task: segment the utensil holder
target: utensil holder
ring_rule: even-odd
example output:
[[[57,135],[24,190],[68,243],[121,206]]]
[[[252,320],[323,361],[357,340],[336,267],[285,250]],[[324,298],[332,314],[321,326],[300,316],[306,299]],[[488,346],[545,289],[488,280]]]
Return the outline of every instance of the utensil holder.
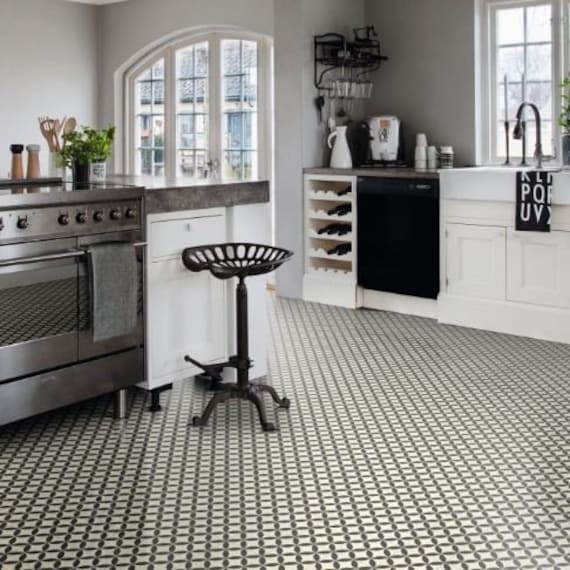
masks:
[[[48,158],[48,177],[53,178],[64,178],[64,167],[59,165],[59,156],[57,152],[50,152]]]

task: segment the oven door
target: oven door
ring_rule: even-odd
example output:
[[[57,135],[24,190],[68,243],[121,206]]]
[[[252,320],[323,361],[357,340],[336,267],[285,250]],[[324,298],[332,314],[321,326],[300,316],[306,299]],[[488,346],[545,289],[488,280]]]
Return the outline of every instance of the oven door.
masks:
[[[76,361],[77,355],[78,303],[77,279],[78,273],[78,263],[76,258],[57,257],[62,253],[76,249],[76,239],[55,239],[43,242],[0,246],[0,382],[52,369]],[[32,258],[16,265],[2,266],[2,262],[8,262],[21,258]]]
[[[143,293],[144,258],[145,254],[143,246],[136,251],[139,269],[138,324],[133,333],[129,335],[95,343],[93,339],[91,316],[91,309],[90,280],[87,254],[82,257],[79,267],[79,359],[83,360],[123,351],[142,345],[144,338]],[[79,238],[79,249],[84,249],[92,244],[118,241],[141,242],[141,231],[127,231]]]

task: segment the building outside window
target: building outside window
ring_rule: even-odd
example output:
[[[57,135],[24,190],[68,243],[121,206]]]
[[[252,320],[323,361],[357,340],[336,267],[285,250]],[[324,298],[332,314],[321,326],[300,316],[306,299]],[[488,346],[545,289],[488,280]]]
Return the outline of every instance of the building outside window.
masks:
[[[270,140],[267,130],[270,123],[269,69],[270,47],[265,40],[239,35],[231,36],[214,33],[201,36],[163,48],[129,74],[127,80],[129,107],[127,131],[129,135],[125,150],[130,171],[136,174],[181,176],[190,178],[219,177],[228,180],[248,180],[267,176],[269,156],[267,145],[261,142]]]

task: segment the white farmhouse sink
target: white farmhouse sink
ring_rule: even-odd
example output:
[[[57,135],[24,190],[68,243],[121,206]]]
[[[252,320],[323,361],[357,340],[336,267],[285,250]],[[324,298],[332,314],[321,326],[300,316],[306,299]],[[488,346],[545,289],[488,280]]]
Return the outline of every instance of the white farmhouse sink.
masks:
[[[516,200],[516,173],[522,171],[536,170],[532,167],[528,168],[501,166],[486,166],[484,167],[462,168],[440,171],[440,194],[442,199],[513,202]],[[550,167],[542,170],[553,173],[553,205],[570,205],[570,171],[562,171],[558,168]]]

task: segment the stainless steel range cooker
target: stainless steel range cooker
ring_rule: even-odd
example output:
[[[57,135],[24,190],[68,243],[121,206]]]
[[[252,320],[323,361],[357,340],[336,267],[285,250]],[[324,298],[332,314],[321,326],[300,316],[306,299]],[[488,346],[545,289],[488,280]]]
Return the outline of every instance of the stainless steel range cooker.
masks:
[[[121,397],[116,400],[124,405],[122,389],[143,380],[143,322],[143,266],[144,262],[143,189],[108,186],[94,186],[78,192],[65,185],[46,187],[0,187],[0,425],[109,392],[117,392]],[[135,244],[140,267],[139,326],[131,335],[97,343],[93,341],[91,322],[91,295],[86,248],[92,243],[125,241]]]

